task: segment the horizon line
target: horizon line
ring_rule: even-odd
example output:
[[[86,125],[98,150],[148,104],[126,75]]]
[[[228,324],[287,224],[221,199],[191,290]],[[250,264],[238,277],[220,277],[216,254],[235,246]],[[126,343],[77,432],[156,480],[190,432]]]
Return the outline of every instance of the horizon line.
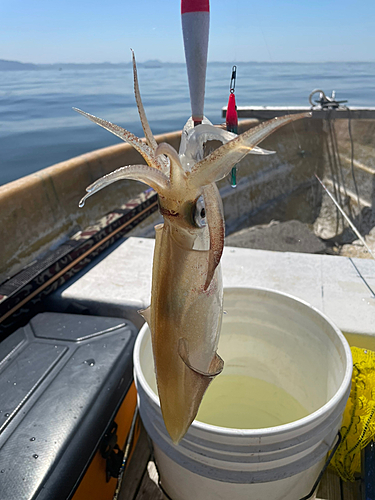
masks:
[[[349,60],[341,61],[334,60],[308,61],[293,60],[275,61],[264,61],[258,60],[238,61],[234,62],[234,61],[209,60],[207,64],[228,64],[232,65],[247,64],[370,64],[375,63],[375,60],[369,60],[353,61]],[[132,61],[124,62],[126,61],[116,62],[105,61],[97,62],[60,62],[62,61],[44,63],[38,62],[27,62],[11,59],[4,59],[0,58],[0,62],[13,63],[17,63],[23,65],[45,66],[60,65],[102,65],[106,64],[111,65],[127,65],[132,66]],[[158,64],[175,64],[181,65],[186,64],[185,61],[178,62],[174,61],[163,61],[159,59],[148,59],[142,61],[138,60],[137,64],[155,63]]]

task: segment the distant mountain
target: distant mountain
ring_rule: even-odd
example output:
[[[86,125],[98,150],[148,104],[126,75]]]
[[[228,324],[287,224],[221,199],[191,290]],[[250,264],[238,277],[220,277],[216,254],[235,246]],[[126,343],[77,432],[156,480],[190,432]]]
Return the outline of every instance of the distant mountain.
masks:
[[[148,61],[138,64],[137,62],[137,66],[142,66],[146,68],[159,68],[163,67],[163,63],[161,61],[157,60],[148,60]]]
[[[114,68],[127,67],[131,66],[131,63],[122,63],[114,64],[107,62],[102,63],[84,63],[86,64],[78,63],[64,63],[42,64],[37,64],[38,69],[55,69],[59,70],[68,69],[107,69]]]
[[[102,69],[128,68],[132,66],[132,62],[124,63],[116,63],[116,64],[108,62],[98,63],[59,63],[45,64],[23,63],[15,61],[4,60],[0,59],[0,71],[36,70],[53,70],[60,71],[66,69],[66,70],[95,69]],[[186,63],[180,63],[162,62],[159,60],[148,60],[144,62],[137,62],[137,67],[151,69],[166,67],[174,67],[184,66]],[[298,62],[270,62],[248,61],[244,61],[242,62],[236,62],[236,66],[243,65],[267,65],[302,64]],[[335,64],[372,64],[374,63],[352,62],[349,61],[344,63],[340,62],[304,63],[309,65],[324,64],[330,65]],[[228,65],[232,65],[232,62],[209,61],[209,66]]]
[[[0,59],[0,71],[30,70],[55,70],[60,71],[66,69],[72,70],[73,69],[103,69],[131,67],[132,63],[131,62],[125,63],[117,63],[115,64],[107,62],[99,63],[63,63],[43,64],[21,63],[22,62],[4,60]],[[137,66],[151,69],[152,68],[161,68],[165,66],[179,66],[183,63],[167,63],[156,60],[149,60],[145,62],[137,62]]]
[[[108,62],[100,63],[89,63],[85,64],[73,63],[63,63],[45,64],[41,64],[23,63],[15,61],[9,61],[0,59],[0,71],[30,70],[49,70],[54,69],[58,70],[69,69],[102,69],[118,67],[127,67],[131,66],[131,63],[125,63],[113,64]]]
[[[6,71],[27,70],[34,70],[38,69],[38,66],[34,64],[30,63],[21,63],[16,61],[12,61],[4,60],[0,59],[0,71]]]

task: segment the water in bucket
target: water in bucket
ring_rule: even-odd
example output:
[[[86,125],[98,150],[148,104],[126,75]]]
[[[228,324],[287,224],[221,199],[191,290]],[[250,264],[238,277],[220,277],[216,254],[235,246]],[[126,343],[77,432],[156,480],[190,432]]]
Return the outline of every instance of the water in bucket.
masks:
[[[228,375],[224,373],[212,382],[208,389],[202,402],[196,419],[201,422],[222,427],[245,429],[257,429],[277,426],[300,419],[308,415],[308,411],[289,393],[276,385],[257,378],[244,375]]]

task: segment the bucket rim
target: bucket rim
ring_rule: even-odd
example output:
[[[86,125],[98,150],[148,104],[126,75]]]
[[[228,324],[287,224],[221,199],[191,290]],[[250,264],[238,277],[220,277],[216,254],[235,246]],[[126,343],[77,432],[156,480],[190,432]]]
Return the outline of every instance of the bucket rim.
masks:
[[[304,300],[287,293],[264,287],[256,287],[232,286],[230,287],[224,287],[224,297],[226,292],[243,290],[244,291],[264,292],[266,295],[283,296],[283,297],[299,303],[303,306],[313,311],[327,322],[339,338],[344,349],[346,364],[345,372],[341,383],[337,391],[326,403],[316,410],[303,418],[282,425],[270,427],[254,429],[241,429],[222,427],[209,424],[194,420],[191,425],[187,433],[189,434],[190,428],[226,437],[234,437],[238,436],[252,438],[264,438],[276,434],[280,435],[288,432],[295,431],[319,420],[322,415],[330,414],[333,410],[345,396],[351,385],[353,364],[351,350],[347,340],[339,328],[324,313],[308,302]],[[137,337],[134,348],[134,369],[143,389],[155,405],[161,410],[159,398],[150,387],[140,367],[140,352],[141,346],[149,327],[147,321],[142,327]]]

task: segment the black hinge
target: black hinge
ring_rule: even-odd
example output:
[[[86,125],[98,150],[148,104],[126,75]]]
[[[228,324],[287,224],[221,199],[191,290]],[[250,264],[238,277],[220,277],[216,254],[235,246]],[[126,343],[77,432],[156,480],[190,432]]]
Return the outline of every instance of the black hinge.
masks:
[[[103,438],[102,442],[100,446],[100,451],[101,455],[106,461],[106,480],[108,483],[111,477],[118,478],[121,467],[123,461],[124,453],[120,448],[117,443],[117,431],[118,425],[113,421],[110,425],[105,434]]]

